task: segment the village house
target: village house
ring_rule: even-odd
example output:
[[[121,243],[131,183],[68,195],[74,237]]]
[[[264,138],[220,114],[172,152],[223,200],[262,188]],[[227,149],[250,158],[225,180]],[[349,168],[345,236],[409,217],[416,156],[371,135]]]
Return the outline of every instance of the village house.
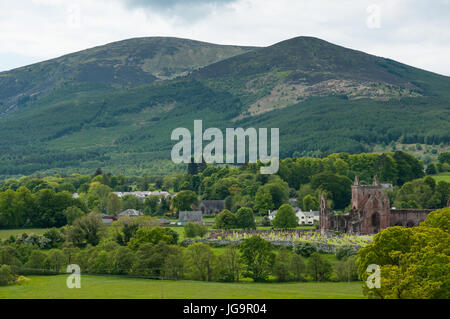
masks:
[[[164,197],[166,198],[170,196],[170,193],[165,191],[136,191],[132,192],[112,192],[120,198],[124,197],[122,196],[130,195],[134,196],[142,200],[143,201],[149,196],[155,196]]]
[[[225,201],[223,200],[201,200],[197,206],[194,206],[194,210],[201,211],[203,215],[216,215],[222,212],[225,208]]]
[[[179,214],[179,220],[181,224],[185,224],[190,222],[194,223],[198,223],[203,224],[203,222],[202,218],[203,214],[202,211],[180,211]]]
[[[137,210],[133,209],[128,209],[126,210],[121,212],[118,216],[119,217],[134,217],[143,216],[145,215],[141,212]]]
[[[170,220],[166,218],[159,218],[159,222],[160,226],[166,226],[171,224]]]
[[[295,213],[298,218],[298,224],[301,225],[314,225],[315,221],[319,222],[319,215],[320,217],[319,211],[313,211],[311,210],[307,212],[302,211],[299,207],[292,207]],[[275,211],[269,212],[268,216],[271,221],[275,218],[277,211],[276,209]]]

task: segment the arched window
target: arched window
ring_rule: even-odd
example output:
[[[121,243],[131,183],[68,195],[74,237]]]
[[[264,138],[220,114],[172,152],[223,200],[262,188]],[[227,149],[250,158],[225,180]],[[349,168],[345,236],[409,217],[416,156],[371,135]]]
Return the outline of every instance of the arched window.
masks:
[[[371,217],[372,231],[374,233],[378,233],[380,230],[380,214],[378,212],[374,212]]]

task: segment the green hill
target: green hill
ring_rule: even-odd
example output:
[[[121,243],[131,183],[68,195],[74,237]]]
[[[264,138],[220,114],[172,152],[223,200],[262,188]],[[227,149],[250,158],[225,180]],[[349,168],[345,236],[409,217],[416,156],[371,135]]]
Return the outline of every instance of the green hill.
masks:
[[[107,167],[110,171],[134,174],[166,172],[177,168],[168,160],[173,143],[170,139],[171,130],[178,127],[192,128],[194,119],[202,119],[205,127],[280,127],[280,151],[282,156],[304,155],[317,156],[334,152],[357,152],[373,150],[373,146],[398,141],[405,143],[448,144],[450,140],[450,78],[411,67],[391,60],[337,46],[322,40],[308,37],[299,37],[265,48],[225,47],[178,39],[153,38],[153,48],[158,54],[145,54],[140,51],[144,46],[136,39],[83,51],[70,63],[73,77],[53,85],[43,94],[24,100],[21,105],[10,110],[0,118],[1,154],[0,175],[64,172],[90,172],[97,167]],[[87,66],[93,58],[98,67],[109,64],[115,69],[133,68],[143,76],[119,72],[120,76],[99,72]],[[37,87],[58,77],[48,75],[48,62],[27,67],[39,71],[41,79],[36,78],[32,81]],[[168,43],[172,41],[190,48],[171,55]],[[68,67],[56,60],[51,63],[56,70]],[[12,101],[11,96],[0,91],[0,101]],[[92,72],[90,76],[80,78],[81,71]],[[22,68],[5,74],[14,74],[24,72]],[[198,44],[201,48],[193,49]]]
[[[252,47],[244,47],[219,45],[184,39],[161,37],[150,37],[148,38],[137,38],[116,42],[63,56],[59,58],[5,72],[0,73],[0,115],[24,105],[31,100],[37,100],[58,89],[63,88],[79,95],[97,94],[128,87],[132,87],[157,81],[171,79],[188,73],[196,69],[250,50]]]

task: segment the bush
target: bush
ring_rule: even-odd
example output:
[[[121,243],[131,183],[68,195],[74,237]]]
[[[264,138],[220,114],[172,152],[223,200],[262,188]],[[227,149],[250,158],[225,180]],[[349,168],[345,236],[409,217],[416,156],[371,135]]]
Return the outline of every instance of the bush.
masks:
[[[35,246],[39,248],[40,249],[45,249],[50,248],[51,243],[51,239],[48,238],[42,235],[31,234],[29,235],[25,233],[21,235],[21,236],[17,238],[16,243],[19,244],[25,244],[31,246]]]
[[[284,247],[282,248],[281,248],[276,256],[273,268],[273,275],[276,277],[277,281],[282,282],[290,281],[292,278],[292,255],[291,251]]]
[[[26,269],[22,272],[23,274],[38,275],[42,275],[52,273],[50,272],[45,270],[45,261],[47,257],[47,254],[39,250],[34,250],[29,257],[28,260],[24,266],[28,269]]]
[[[351,246],[347,245],[343,245],[345,246],[341,246],[336,249],[335,254],[337,258],[337,259],[341,260],[356,254],[357,252],[355,248]]]
[[[292,228],[296,228],[298,225],[298,218],[295,213],[291,205],[287,204],[283,204],[278,210],[274,219],[273,220],[273,224],[274,228],[288,229]]]
[[[236,219],[237,227],[245,229],[256,229],[256,225],[253,212],[251,208],[244,207],[240,207],[236,214]]]
[[[136,232],[135,236],[129,241],[128,246],[133,250],[137,249],[141,245],[147,243],[156,244],[160,242],[164,242],[168,244],[176,244],[178,240],[178,234],[172,229],[165,227],[155,227],[153,228],[139,228]]]
[[[119,248],[115,250],[111,253],[112,263],[112,273],[121,275],[130,273],[133,265],[136,259],[134,252],[130,249],[126,247],[119,247]]]
[[[239,249],[237,245],[229,245],[225,250],[223,254],[219,256],[219,263],[218,268],[219,276],[218,280],[224,282],[235,282],[239,281],[240,276],[242,268],[242,263],[240,254]]]
[[[313,245],[310,243],[306,242],[302,242],[296,245],[295,244],[294,250],[296,253],[302,256],[307,258],[311,256],[313,253],[317,252],[317,248]]]
[[[239,249],[241,253],[242,261],[245,266],[244,270],[244,276],[252,279],[257,282],[265,281],[269,278],[275,258],[275,254],[273,252],[273,246],[270,242],[265,240],[259,236],[252,236],[252,237],[245,239],[240,245]]]
[[[47,244],[46,248],[55,248],[59,247],[63,242],[64,244],[64,238],[60,231],[56,228],[52,228],[42,235],[50,241]]]
[[[218,229],[231,229],[236,227],[236,218],[234,214],[228,210],[225,210],[216,216],[215,221],[215,228]]]
[[[184,250],[181,247],[173,246],[171,252],[165,259],[163,267],[164,278],[175,280],[179,280],[184,278],[185,258]]]
[[[316,252],[312,254],[311,255],[308,261],[308,265],[307,268],[308,272],[314,281],[328,281],[332,271],[332,267],[330,263],[323,257],[318,253]]]
[[[19,276],[15,282],[15,283],[20,285],[26,282],[30,281],[30,279],[28,278],[23,276]]]
[[[357,256],[355,255],[343,260],[342,260],[335,264],[334,268],[337,276],[337,280],[340,281],[354,281],[358,280],[358,275],[356,261],[355,263]]]
[[[5,286],[13,283],[14,279],[14,275],[12,273],[11,268],[7,265],[2,265],[0,268],[0,286]]]
[[[187,248],[186,255],[186,263],[191,279],[205,281],[212,281],[216,278],[217,264],[217,258],[214,253],[211,247],[206,244],[202,243],[194,243]]]
[[[207,226],[202,225],[197,223],[192,223],[190,222],[184,226],[184,229],[185,237],[189,238],[193,238],[199,236],[199,237],[203,237],[207,234],[208,230]]]
[[[303,257],[298,254],[294,254],[292,255],[291,266],[293,278],[294,281],[305,281],[305,278],[306,266],[304,262]]]
[[[64,266],[67,266],[65,254],[64,256],[63,252],[59,249],[51,249],[47,254],[47,255],[44,261],[45,268],[54,272],[58,273],[61,271],[65,271]]]

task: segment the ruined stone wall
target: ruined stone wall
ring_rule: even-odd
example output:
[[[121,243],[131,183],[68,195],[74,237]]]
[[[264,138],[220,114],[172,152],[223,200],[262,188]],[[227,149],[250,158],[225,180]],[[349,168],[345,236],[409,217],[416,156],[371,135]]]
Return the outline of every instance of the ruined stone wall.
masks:
[[[320,203],[320,228],[322,232],[331,231],[336,231],[357,234],[372,234],[377,233],[386,228],[392,226],[397,226],[412,227],[417,226],[426,219],[427,215],[434,210],[420,209],[391,209],[389,199],[386,193],[386,189],[391,189],[393,185],[387,184],[380,184],[375,176],[373,185],[360,185],[358,178],[355,176],[355,181],[352,187],[352,210],[348,213],[344,215],[331,215],[324,195],[322,195]]]
[[[399,226],[410,227],[419,226],[420,222],[424,221],[429,213],[434,210],[418,209],[390,209],[390,226]]]

